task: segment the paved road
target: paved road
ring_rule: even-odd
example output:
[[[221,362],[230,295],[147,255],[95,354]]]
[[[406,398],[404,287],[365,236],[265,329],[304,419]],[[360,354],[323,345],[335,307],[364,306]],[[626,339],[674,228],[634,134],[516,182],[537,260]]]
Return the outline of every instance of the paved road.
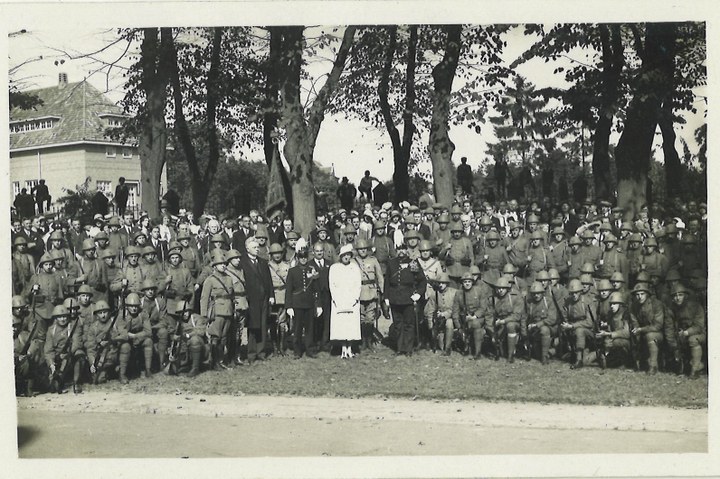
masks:
[[[398,399],[354,399],[233,396],[140,395],[120,392],[91,392],[80,395],[49,395],[18,399],[18,425],[19,457],[24,458],[109,458],[186,457],[341,456],[533,454],[707,452],[707,410],[689,410],[649,407],[622,408],[463,401],[417,401]]]

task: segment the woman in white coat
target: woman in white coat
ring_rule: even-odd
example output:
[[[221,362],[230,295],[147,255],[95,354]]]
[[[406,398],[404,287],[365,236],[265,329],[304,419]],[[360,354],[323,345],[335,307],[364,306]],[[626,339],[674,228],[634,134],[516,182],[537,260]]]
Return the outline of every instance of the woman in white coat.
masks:
[[[329,286],[332,304],[330,323],[330,340],[342,342],[342,351],[341,358],[349,358],[353,357],[350,341],[356,341],[361,339],[360,315],[360,308],[359,299],[361,291],[361,272],[356,262],[352,262],[353,248],[351,244],[346,244],[340,250],[339,254],[340,262],[333,264],[329,270]]]

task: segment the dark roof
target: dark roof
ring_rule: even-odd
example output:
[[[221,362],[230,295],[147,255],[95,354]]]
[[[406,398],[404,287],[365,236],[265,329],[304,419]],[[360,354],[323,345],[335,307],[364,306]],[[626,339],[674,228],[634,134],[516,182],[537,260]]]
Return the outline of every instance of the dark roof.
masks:
[[[10,149],[28,148],[45,146],[49,145],[87,140],[92,141],[111,141],[104,134],[108,124],[100,117],[105,114],[122,115],[122,109],[113,103],[98,90],[87,82],[67,83],[64,87],[57,86],[25,92],[37,95],[44,103],[30,110],[13,109],[10,113],[10,121],[27,120],[52,116],[61,118],[56,125],[49,129],[22,132],[10,135]],[[83,128],[83,116],[85,119]]]

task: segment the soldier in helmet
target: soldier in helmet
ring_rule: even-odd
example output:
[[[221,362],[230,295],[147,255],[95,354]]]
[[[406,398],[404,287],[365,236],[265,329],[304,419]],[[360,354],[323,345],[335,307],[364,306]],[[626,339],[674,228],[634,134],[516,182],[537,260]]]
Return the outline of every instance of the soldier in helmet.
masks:
[[[611,275],[610,280],[609,280],[613,288],[613,292],[619,292],[625,295],[628,293],[627,286],[627,282],[625,277],[621,272],[616,272]]]
[[[684,370],[684,356],[690,355],[690,377],[697,378],[705,368],[702,361],[703,353],[702,349],[706,340],[705,313],[701,304],[690,297],[689,291],[681,283],[677,283],[672,290],[672,301],[671,310],[678,332],[678,342],[681,356],[680,373]]]
[[[297,243],[301,236],[296,231],[291,231],[286,234],[286,240],[284,253],[283,257],[283,261],[289,264],[291,267],[296,265],[295,259],[296,247]],[[353,233],[354,235],[354,228]]]
[[[108,222],[109,232],[107,233],[108,237],[108,247],[112,249],[115,253],[117,255],[115,259],[120,264],[122,264],[123,260],[122,254],[129,243],[127,235],[120,231],[121,225],[120,217],[116,216],[112,216]]]
[[[445,250],[440,252],[440,258],[444,259],[448,275],[451,281],[451,285],[456,288],[460,286],[460,279],[464,273],[469,272],[469,268],[474,262],[473,246],[469,238],[462,236],[462,225],[458,223],[454,223],[451,228],[452,237],[445,247]]]
[[[514,362],[516,346],[521,332],[525,334],[526,329],[525,318],[523,312],[523,298],[511,294],[511,285],[506,277],[502,277],[492,284],[494,293],[488,304],[485,315],[485,323],[493,326],[492,338],[496,349],[496,360],[505,355],[502,351],[507,351],[507,358],[510,363]]]
[[[32,277],[35,270],[35,262],[32,256],[27,251],[27,239],[23,236],[16,236],[13,243],[12,264],[13,294],[22,294]]]
[[[144,361],[144,369],[141,375],[146,378],[151,376],[152,353],[153,354],[152,331],[149,317],[141,309],[141,299],[137,293],[129,293],[125,300],[126,313],[117,322],[118,333],[116,339],[120,343],[119,354],[119,371],[120,381],[123,385],[128,383],[127,370],[130,360],[142,354]]]
[[[557,310],[552,303],[546,296],[546,290],[540,282],[536,281],[530,286],[529,293],[527,300],[527,329],[528,339],[531,343],[540,342],[540,358],[543,365],[547,365],[549,361],[552,338],[556,335],[557,323]]]
[[[80,271],[80,275],[75,280],[76,285],[86,284],[93,288],[95,298],[107,300],[107,278],[105,269],[103,264],[97,259],[95,249],[96,248],[93,240],[88,238],[82,241],[82,252],[83,256],[77,262]]]
[[[545,238],[545,234],[540,230],[537,229],[530,234],[530,242],[528,250],[526,276],[527,281],[532,284],[538,272],[546,269],[551,266],[551,257],[549,249],[543,245]]]
[[[211,255],[211,263],[213,270],[203,284],[200,305],[200,314],[208,318],[210,325],[209,329],[211,354],[215,369],[227,369],[229,362],[224,359],[225,347],[227,343],[230,324],[234,316],[234,292],[232,280],[226,273],[227,263],[226,256],[223,251],[216,250]]]
[[[267,229],[264,225],[258,225],[256,230],[254,236],[258,241],[258,257],[268,261],[270,260],[269,253],[269,249],[268,245],[269,235]]]
[[[373,238],[371,238],[371,244],[374,255],[381,267],[383,274],[385,274],[387,270],[387,264],[390,259],[396,256],[395,246],[393,240],[386,233],[387,230],[385,221],[379,220],[374,222],[373,227]]]
[[[434,243],[438,251],[443,251],[450,240],[452,236],[449,226],[450,220],[449,216],[446,214],[440,214],[437,220],[438,228],[435,233],[435,238]]]
[[[636,279],[638,274],[641,270],[641,266],[643,253],[642,247],[643,239],[641,233],[635,232],[630,234],[627,240],[627,249],[625,250],[629,270],[627,287],[632,287],[637,281]]]
[[[167,311],[175,311],[177,301],[189,300],[192,295],[194,281],[191,273],[184,263],[184,259],[182,254],[183,248],[179,242],[174,241],[169,244],[168,255],[168,261],[164,268],[167,276],[167,286],[164,292],[164,297],[167,302]]]
[[[521,300],[526,296],[528,288],[527,284],[524,279],[517,277],[518,268],[511,263],[507,263],[502,270],[502,277],[506,279],[510,285],[510,294],[517,297]]]
[[[588,338],[594,338],[593,331],[594,325],[591,313],[591,307],[586,298],[582,296],[583,287],[579,279],[574,279],[569,282],[568,289],[569,294],[565,300],[563,308],[563,321],[560,326],[562,331],[569,336],[568,341],[572,346],[574,343],[575,357],[571,369],[583,368],[584,364],[586,342]]]
[[[628,362],[631,357],[630,352],[631,343],[630,328],[631,320],[630,315],[625,303],[625,294],[616,291],[611,293],[608,300],[610,305],[610,313],[608,317],[600,319],[598,331],[595,337],[603,343],[598,347],[598,353],[600,365],[603,369],[608,366],[613,367],[621,365]]]
[[[274,304],[271,306],[268,326],[270,331],[271,339],[275,349],[278,354],[284,354],[285,348],[285,338],[289,331],[291,331],[291,326],[287,318],[285,305],[287,280],[290,267],[289,262],[283,260],[283,247],[279,244],[275,243],[270,246],[269,254],[271,259],[268,264],[273,285],[274,297]]]
[[[358,265],[361,274],[360,311],[361,331],[362,349],[367,350],[374,348],[373,332],[376,327],[376,321],[380,314],[379,303],[383,295],[382,286],[384,283],[384,278],[380,264],[376,258],[370,255],[370,244],[368,240],[361,239],[356,242],[356,250],[357,254],[353,259]]]
[[[84,343],[90,366],[90,372],[94,376],[96,384],[106,382],[108,375],[114,372],[119,364],[118,357],[119,352],[116,340],[118,333],[118,328],[113,326],[109,304],[103,300],[100,300],[93,305],[93,312],[94,320],[88,323],[85,333]]]
[[[470,349],[475,359],[480,359],[483,340],[486,332],[485,328],[489,327],[486,321],[485,312],[487,308],[487,301],[488,295],[481,285],[476,284],[472,274],[468,272],[461,277],[461,289],[455,294],[452,309],[452,324],[449,320],[445,323],[444,338],[444,349],[447,355],[450,351],[454,330],[465,333],[465,343],[474,345]],[[472,338],[468,337],[468,333],[472,334]]]
[[[426,324],[430,325],[432,329],[432,345],[433,351],[439,345],[442,350],[444,355],[450,355],[453,336],[454,324],[453,307],[456,301],[457,290],[449,287],[450,279],[447,273],[442,272],[435,280],[432,288],[428,287],[427,294],[427,301],[424,308],[424,315]],[[444,343],[436,344],[441,338]]]
[[[177,303],[177,307],[175,315],[180,325],[173,337],[173,341],[180,341],[187,349],[190,360],[190,370],[187,375],[190,379],[196,376],[200,373],[201,367],[201,361],[203,357],[209,354],[208,337],[207,331],[209,326],[207,318],[198,314],[192,314],[192,304],[182,301]],[[174,357],[170,359],[174,361],[178,359]]]
[[[154,282],[160,291],[164,291],[167,284],[167,275],[164,269],[164,265],[158,260],[156,249],[149,244],[142,249],[142,258],[139,263],[142,270],[144,281],[147,280]]]
[[[500,277],[500,273],[505,265],[510,261],[506,250],[501,244],[501,236],[496,230],[490,230],[485,237],[486,242],[482,257],[479,258],[479,266],[484,273],[483,275],[486,280],[490,282],[494,282]]]
[[[178,234],[177,240],[182,248],[181,255],[182,253],[183,263],[189,270],[193,278],[197,278],[202,264],[202,261],[199,250],[195,244],[191,244],[191,235],[189,231],[181,229]]]
[[[517,269],[521,268],[525,266],[527,262],[527,252],[529,244],[529,240],[526,235],[522,234],[522,225],[516,221],[508,221],[508,227],[511,235],[506,240],[506,250],[508,254],[509,260]]]
[[[405,233],[404,238],[406,246],[407,256],[412,260],[416,260],[420,258],[419,243],[422,237],[416,230],[410,230]]]
[[[77,287],[76,280],[77,277],[80,273],[76,263],[73,259],[70,263],[70,268],[65,266],[66,262],[62,252],[55,250],[49,253],[53,260],[53,273],[56,277],[63,291],[64,296],[73,296]]]
[[[26,395],[33,395],[33,387],[38,367],[43,362],[44,348],[47,326],[44,320],[33,313],[30,309],[24,297],[16,294],[11,300],[13,333],[16,370],[16,385],[24,386]]]
[[[617,246],[618,242],[617,238],[611,232],[604,235],[602,242],[604,246],[601,256],[595,266],[597,277],[607,279],[611,277],[614,273],[618,272],[627,278],[629,271],[629,267],[627,259],[624,253],[618,250]]]
[[[234,298],[234,316],[229,328],[228,335],[228,358],[234,358],[235,365],[243,365],[244,363],[240,356],[240,347],[243,342],[243,335],[246,322],[248,308],[248,304],[245,275],[241,265],[241,259],[242,255],[238,250],[232,249],[226,255],[228,262],[226,272],[232,281]]]
[[[548,247],[550,257],[549,266],[556,269],[562,278],[564,278],[567,282],[568,272],[568,262],[570,259],[570,246],[566,238],[565,230],[560,226],[559,226],[552,229],[550,237],[551,241]]]
[[[140,251],[138,247],[132,245],[127,247],[124,255],[125,259],[125,263],[117,274],[110,286],[111,292],[117,295],[125,296],[129,292],[140,293],[141,287],[144,276],[139,263],[140,255]]]
[[[70,313],[64,305],[54,306],[52,313],[53,324],[47,330],[44,348],[45,361],[50,371],[51,389],[55,392],[62,392],[65,384],[65,373],[69,370],[73,370],[73,389],[76,394],[82,392],[80,379],[85,359],[85,353],[83,349],[83,335],[77,332],[78,322],[74,323],[73,327],[69,326]]]
[[[431,242],[427,240],[422,240],[419,245],[420,256],[417,261],[421,268],[422,268],[428,282],[432,283],[444,272],[442,264],[438,259],[432,256],[432,250],[433,248]]]
[[[53,306],[61,303],[64,296],[62,288],[53,273],[54,261],[51,255],[47,253],[41,257],[39,264],[39,272],[31,276],[22,294],[32,303],[34,300],[35,312],[49,324],[52,316]]]
[[[663,306],[657,299],[650,294],[650,290],[647,283],[640,282],[635,285],[632,292],[634,297],[630,310],[633,320],[631,333],[640,339],[647,348],[647,352],[648,374],[656,374],[658,370],[658,354],[663,341],[663,330],[665,322]]]
[[[100,257],[101,253],[105,250],[110,247],[109,240],[109,235],[104,231],[99,231],[93,239],[96,245],[96,257]]]
[[[657,241],[654,237],[650,237],[645,240],[645,249],[644,253],[640,258],[640,270],[648,273],[651,277],[654,276],[660,278],[665,277],[669,264],[667,257],[658,251],[658,245]]]
[[[57,252],[62,255],[64,262],[64,267],[67,268],[70,266],[70,262],[74,260],[74,256],[71,250],[65,246],[65,239],[62,230],[54,230],[50,235],[48,239],[48,252],[52,254],[53,253]]]
[[[154,347],[158,354],[160,369],[164,368],[167,355],[167,351],[169,343],[170,319],[167,312],[167,302],[162,296],[158,296],[158,288],[156,283],[149,279],[145,279],[142,284],[141,289],[142,295],[140,299],[142,312],[149,318],[151,329],[151,336]]]
[[[580,278],[580,269],[584,262],[584,258],[581,249],[583,242],[578,236],[572,236],[569,240],[568,244],[570,249],[568,257],[568,271],[567,269],[568,280]]]

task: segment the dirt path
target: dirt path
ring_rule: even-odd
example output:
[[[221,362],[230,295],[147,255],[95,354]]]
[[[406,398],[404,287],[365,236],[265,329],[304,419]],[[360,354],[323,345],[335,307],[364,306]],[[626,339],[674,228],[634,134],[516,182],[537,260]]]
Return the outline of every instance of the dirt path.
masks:
[[[247,396],[147,395],[120,393],[91,392],[80,395],[47,395],[18,400],[19,457],[179,457],[324,456],[421,455],[470,454],[631,453],[702,452],[707,451],[707,410],[686,410],[652,407],[619,408],[615,407],[438,401]]]

